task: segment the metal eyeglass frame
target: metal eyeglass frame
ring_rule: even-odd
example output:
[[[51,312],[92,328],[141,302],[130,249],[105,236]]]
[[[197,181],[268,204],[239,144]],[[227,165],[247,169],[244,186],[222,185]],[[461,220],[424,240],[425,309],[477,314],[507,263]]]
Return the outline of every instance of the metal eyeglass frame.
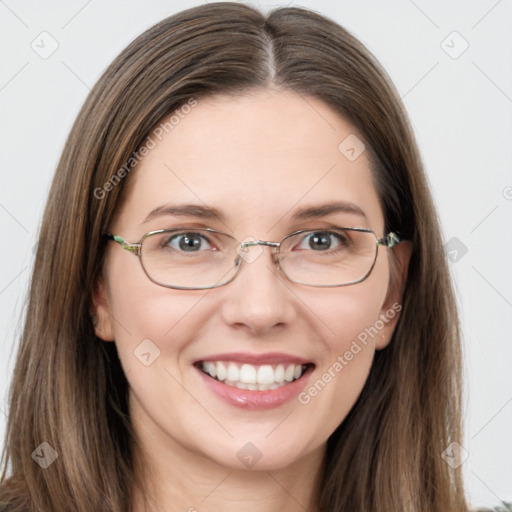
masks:
[[[370,233],[374,235],[377,247],[374,260],[369,270],[362,278],[348,283],[331,285],[323,285],[309,284],[294,280],[289,277],[279,265],[279,250],[282,243],[288,238],[303,233],[310,232],[332,231],[333,229],[326,228],[316,229],[306,229],[295,231],[282,238],[280,242],[253,240],[239,243],[240,251],[244,251],[249,247],[259,245],[267,246],[275,248],[273,260],[275,265],[289,281],[306,286],[319,287],[335,287],[346,286],[359,283],[365,280],[371,273],[375,265],[377,258],[379,245],[390,248],[404,240],[399,237],[399,232],[390,232],[380,240],[374,231],[366,228],[350,227],[339,227],[336,229],[357,231]],[[142,261],[141,254],[142,243],[148,237],[152,235],[168,232],[206,231],[227,236],[236,241],[238,240],[227,233],[210,228],[192,228],[176,228],[151,231],[147,233],[136,243],[129,243],[123,237],[109,233],[103,236],[109,241],[114,241],[122,246],[121,247],[139,257],[143,271],[152,282],[160,286],[173,289],[192,290],[212,289],[223,286],[232,282],[239,273],[244,259],[239,254],[235,261],[235,265],[236,271],[230,279],[220,284],[215,284],[211,286],[197,287],[190,287],[170,285],[164,284],[153,279],[146,269]]]

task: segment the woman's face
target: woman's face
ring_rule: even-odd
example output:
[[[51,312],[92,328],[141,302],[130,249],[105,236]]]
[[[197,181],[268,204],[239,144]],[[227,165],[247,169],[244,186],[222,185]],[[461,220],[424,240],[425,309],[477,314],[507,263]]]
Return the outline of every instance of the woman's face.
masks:
[[[271,246],[252,246],[237,277],[228,285],[208,290],[179,290],[159,286],[148,279],[137,257],[111,241],[108,247],[103,277],[95,297],[99,321],[97,336],[114,341],[130,386],[130,413],[145,446],[155,453],[186,453],[232,468],[278,469],[323,449],[326,441],[352,408],[368,376],[375,350],[386,346],[398,317],[400,296],[390,295],[388,249],[379,246],[376,263],[369,277],[358,284],[330,288],[310,287],[288,281],[273,265]],[[154,131],[153,144],[133,173],[125,200],[110,230],[128,241],[137,242],[149,230],[208,227],[230,233],[240,241],[250,239],[277,241],[299,229],[325,229],[332,225],[369,228],[383,238],[384,219],[372,181],[367,153],[355,137],[355,129],[319,100],[286,92],[263,90],[239,98],[221,97],[202,99],[167,130]],[[297,217],[298,211],[337,202],[355,204],[364,214],[339,210],[309,218]],[[245,378],[278,383],[273,389],[238,389],[235,384],[243,365]],[[204,360],[208,369],[222,378],[224,366],[231,381],[226,385],[201,370]],[[392,249],[406,268],[408,258],[402,243]],[[165,207],[197,205],[186,212],[168,212]],[[306,368],[304,375],[291,384],[285,379]],[[202,214],[206,209],[214,209],[222,218]]]

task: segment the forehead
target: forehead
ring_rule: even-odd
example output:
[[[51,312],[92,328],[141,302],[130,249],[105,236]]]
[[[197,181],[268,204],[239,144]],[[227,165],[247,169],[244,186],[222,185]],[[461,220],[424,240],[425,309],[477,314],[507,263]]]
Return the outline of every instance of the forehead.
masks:
[[[199,204],[220,210],[249,229],[269,228],[277,219],[283,226],[297,209],[329,202],[342,201],[353,203],[362,208],[367,216],[367,221],[357,223],[379,231],[383,221],[377,195],[372,182],[370,166],[366,150],[357,159],[347,158],[344,140],[353,141],[357,133],[353,126],[318,99],[290,92],[259,90],[238,97],[220,96],[197,100],[196,106],[179,112],[165,128],[162,124],[151,132],[152,147],[133,171],[132,182],[119,216],[121,222],[141,223],[151,210],[165,204]]]

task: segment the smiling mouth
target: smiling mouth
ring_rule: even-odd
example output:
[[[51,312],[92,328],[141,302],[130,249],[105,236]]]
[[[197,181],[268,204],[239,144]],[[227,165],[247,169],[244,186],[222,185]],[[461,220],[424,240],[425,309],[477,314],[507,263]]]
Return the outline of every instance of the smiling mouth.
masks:
[[[297,364],[291,363],[256,365],[251,364],[220,361],[200,361],[194,365],[201,371],[210,377],[228,386],[255,391],[264,391],[276,389],[287,385],[301,378],[308,369],[314,366],[313,363],[303,364]]]

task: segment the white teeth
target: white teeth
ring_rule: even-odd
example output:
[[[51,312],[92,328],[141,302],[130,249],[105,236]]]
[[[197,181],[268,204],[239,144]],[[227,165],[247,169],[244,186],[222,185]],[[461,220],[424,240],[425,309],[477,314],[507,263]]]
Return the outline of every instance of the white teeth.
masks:
[[[240,372],[237,366],[233,363],[229,363],[227,371],[226,379],[232,381],[239,381],[240,376]]]
[[[256,378],[257,372],[256,374],[256,369],[254,366],[247,364],[243,364],[241,367],[240,372],[240,376],[239,380],[244,383],[249,384],[256,384],[257,380]]]
[[[257,380],[258,384],[271,384],[275,382],[274,377],[274,372],[271,365],[264,365],[259,367],[257,375]]]
[[[217,368],[216,364],[211,362],[204,363],[207,365],[207,371],[212,377],[216,377],[217,375]]]
[[[243,364],[240,366],[233,362],[209,361],[202,363],[202,370],[209,375],[227,385],[243,389],[264,391],[270,389],[275,389],[291,382],[301,377],[306,367],[305,365],[295,364],[279,364],[273,367],[272,365],[263,365],[257,366],[249,364]]]
[[[216,363],[216,371],[218,380],[221,381],[225,380],[227,375],[227,371],[225,366],[221,362],[217,362],[219,363]],[[203,365],[203,371],[204,369],[206,371],[204,367]],[[215,366],[215,363],[211,363],[214,364]]]
[[[287,367],[284,374],[284,378],[287,382],[291,382],[293,380],[294,372],[294,367],[295,366],[291,365]],[[219,379],[220,381],[220,376]]]
[[[284,368],[285,367],[281,364],[277,366],[275,370],[274,375],[275,382],[280,383],[284,381],[285,373]]]

